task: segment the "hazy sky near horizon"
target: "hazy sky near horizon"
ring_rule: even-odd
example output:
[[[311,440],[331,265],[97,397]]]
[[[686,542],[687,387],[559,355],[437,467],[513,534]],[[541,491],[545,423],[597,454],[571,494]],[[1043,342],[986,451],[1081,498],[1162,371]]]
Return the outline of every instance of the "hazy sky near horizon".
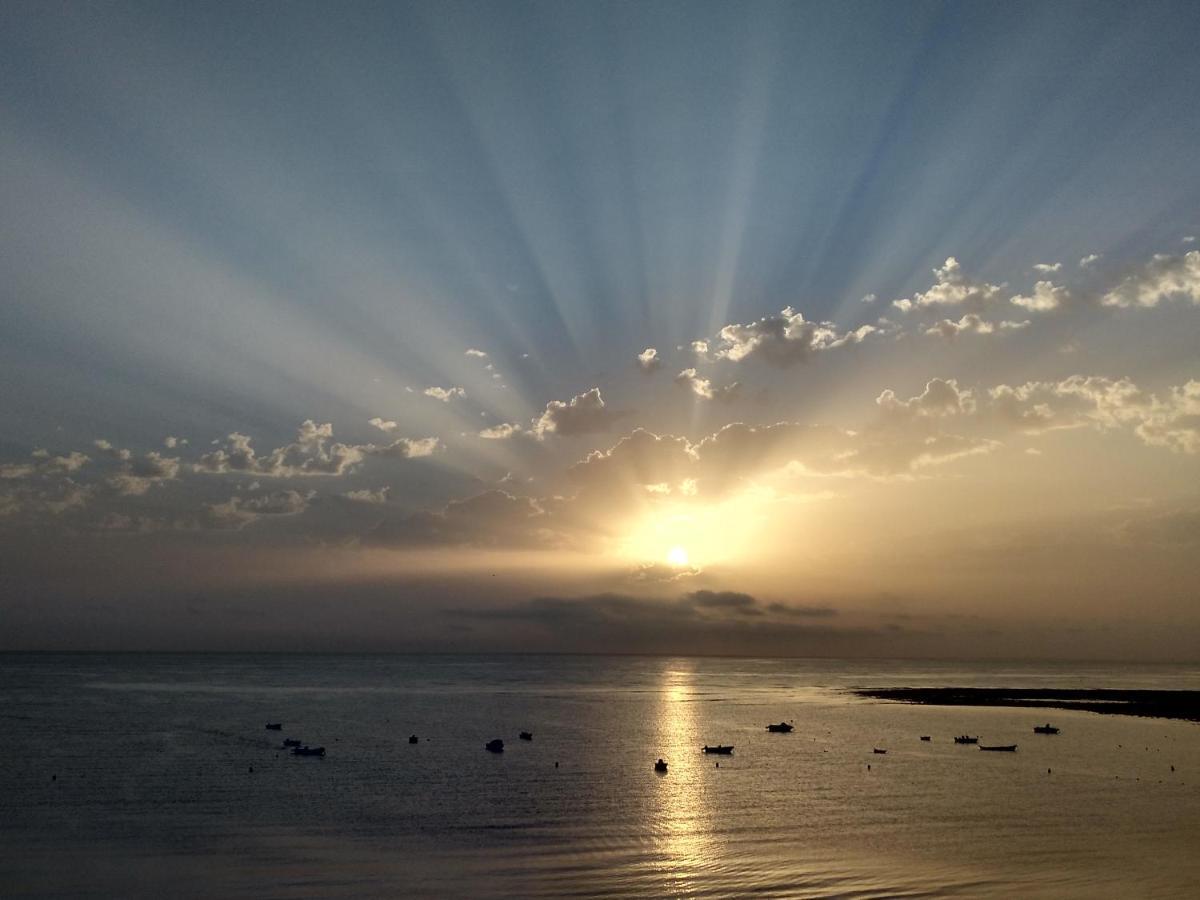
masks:
[[[100,4],[7,3],[0,18],[0,648],[506,649],[857,655],[1045,656],[1195,659],[1200,642],[1200,166],[1200,6],[1194,3],[892,3]]]

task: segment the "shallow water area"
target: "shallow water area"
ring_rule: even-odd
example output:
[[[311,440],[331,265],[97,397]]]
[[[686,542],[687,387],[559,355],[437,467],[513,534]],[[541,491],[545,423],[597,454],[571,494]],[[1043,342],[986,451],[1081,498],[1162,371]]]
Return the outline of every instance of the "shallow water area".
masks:
[[[1063,667],[893,662],[636,658],[162,655],[11,655],[0,657],[0,698],[9,759],[0,776],[6,812],[0,830],[0,894],[22,896],[383,896],[405,891],[448,896],[730,896],[751,893],[777,897],[1192,896],[1200,878],[1194,840],[1200,829],[1200,725],[1068,711],[919,706],[863,700],[850,688],[901,685],[1197,688],[1200,674],[1188,667]],[[1015,754],[984,753],[952,741],[961,732],[1019,747]],[[288,737],[327,747],[325,759],[293,757],[279,746]],[[730,758],[704,755],[705,744],[734,744]],[[793,734],[769,734],[765,724],[794,720]],[[1032,733],[1047,717],[1063,731],[1058,736]],[[506,741],[503,754],[487,754],[482,745],[496,736]],[[670,763],[665,776],[651,769],[660,755]]]

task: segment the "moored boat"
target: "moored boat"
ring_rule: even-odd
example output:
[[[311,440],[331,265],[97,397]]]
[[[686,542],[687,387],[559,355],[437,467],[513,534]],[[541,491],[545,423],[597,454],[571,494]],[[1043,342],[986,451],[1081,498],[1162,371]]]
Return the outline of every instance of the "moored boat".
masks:
[[[981,751],[1004,752],[1015,752],[1017,749],[1017,745],[996,745],[990,746],[982,745],[978,746]]]
[[[882,755],[887,753],[887,749],[873,748],[873,753]]]
[[[485,749],[493,753],[502,753],[504,750],[504,742],[500,739],[493,739],[485,744]]]
[[[297,746],[292,748],[292,754],[298,756],[311,757],[324,757],[326,753],[325,747],[319,747]]]
[[[920,740],[924,742],[930,742],[931,740],[931,736],[925,735],[924,736],[920,736]]]
[[[297,747],[302,746],[302,741],[299,739],[284,739],[282,745],[285,748],[293,748]]]
[[[660,757],[654,765],[654,771],[658,773],[666,773],[668,770],[668,764]]]
[[[1033,729],[1034,733],[1052,735],[1059,734],[1060,729],[1047,723],[1045,725],[1035,726]]]
[[[955,736],[954,740],[956,744],[977,744],[979,740],[978,736],[973,737],[965,735]]]
[[[282,723],[266,723],[265,730],[274,730],[278,731],[282,729]]]
[[[409,744],[415,744],[419,743],[419,739],[417,735],[414,734],[409,736],[408,740]]]
[[[781,722],[777,724],[769,724],[766,728],[767,731],[773,733],[789,733],[794,730],[794,726],[786,722]]]
[[[532,733],[527,731],[521,731],[519,734],[519,739],[526,741],[532,741],[533,737]]]
[[[702,749],[704,753],[709,754],[731,755],[734,749],[733,745],[705,745]]]

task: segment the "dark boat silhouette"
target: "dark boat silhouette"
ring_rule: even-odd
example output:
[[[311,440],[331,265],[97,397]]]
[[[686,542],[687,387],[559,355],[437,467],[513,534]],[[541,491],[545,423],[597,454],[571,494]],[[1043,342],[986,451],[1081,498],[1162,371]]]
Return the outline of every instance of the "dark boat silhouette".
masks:
[[[274,730],[278,731],[282,729],[282,723],[266,723],[266,730]]]
[[[504,750],[504,742],[500,739],[493,739],[485,744],[485,749],[493,753],[502,753]]]
[[[930,742],[931,740],[931,736],[920,736],[920,740],[924,742]]]
[[[532,741],[533,737],[532,733],[527,731],[523,731],[519,733],[519,739],[526,741]]]
[[[709,754],[731,755],[734,749],[734,745],[714,745],[716,746],[705,745],[702,749],[704,753]]]
[[[1017,749],[1017,745],[998,745],[992,746],[980,745],[979,748],[981,751],[1004,752],[1015,752]]]
[[[668,764],[660,757],[654,765],[654,771],[658,773],[666,773],[668,770]]]
[[[954,740],[956,744],[978,744],[979,738],[978,736],[973,737],[965,735],[955,736]]]
[[[1058,727],[1054,727],[1048,723],[1040,726],[1035,726],[1033,730],[1035,733],[1052,735],[1059,734],[1060,730]]]
[[[873,748],[873,753],[882,755],[887,753],[887,749]]]
[[[416,744],[420,741],[417,735],[414,734],[409,736],[408,740],[409,744]]]
[[[283,747],[288,748],[292,748],[302,746],[302,741],[298,739],[284,739],[282,745]]]
[[[766,728],[767,731],[773,733],[789,733],[794,730],[794,726],[786,722],[781,722],[777,724],[769,724]]]
[[[292,754],[298,756],[311,757],[324,757],[326,753],[325,747],[319,747],[297,746],[292,748]]]

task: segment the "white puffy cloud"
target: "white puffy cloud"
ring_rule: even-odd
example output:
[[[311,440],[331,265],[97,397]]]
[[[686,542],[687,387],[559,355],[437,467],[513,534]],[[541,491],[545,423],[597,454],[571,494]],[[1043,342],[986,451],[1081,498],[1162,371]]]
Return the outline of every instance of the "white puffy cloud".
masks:
[[[0,487],[0,518],[21,514],[48,514],[57,516],[69,511],[81,508],[89,502],[95,491],[94,486],[78,484],[68,476],[48,483],[21,483]]]
[[[1032,294],[1026,296],[1018,295],[1012,297],[1010,303],[1033,312],[1046,312],[1062,308],[1071,298],[1070,291],[1064,286],[1055,286],[1051,281],[1037,281]]]
[[[398,423],[391,420],[385,420],[380,417],[375,417],[368,420],[368,424],[386,433],[390,433],[394,431],[398,428]]]
[[[620,414],[608,409],[597,386],[589,390],[574,397],[569,401],[552,401],[548,403],[542,415],[534,422],[532,430],[537,439],[542,440],[549,434],[569,436],[605,431]]]
[[[660,368],[662,364],[662,360],[655,348],[650,347],[637,355],[638,366],[643,372],[650,373]]]
[[[1104,306],[1125,307],[1133,306],[1154,307],[1161,301],[1175,297],[1185,298],[1200,306],[1200,250],[1192,250],[1180,256],[1157,254],[1138,272],[1126,278],[1117,286],[1102,297],[1101,301]]]
[[[788,306],[777,315],[768,316],[748,324],[732,324],[724,326],[718,334],[718,344],[714,354],[716,358],[737,362],[752,357],[760,357],[775,365],[786,366],[805,361],[816,353],[860,342],[878,330],[873,325],[864,325],[849,332],[839,332],[831,322],[818,323],[805,320],[801,313]]]
[[[1001,334],[1024,328],[1030,325],[1030,321],[1002,321],[995,323],[983,319],[976,313],[966,313],[959,320],[943,319],[928,326],[923,330],[926,335],[952,339],[962,334],[974,334],[978,335]]]
[[[977,311],[1001,296],[1005,286],[973,281],[966,277],[957,258],[949,257],[942,266],[933,270],[937,280],[927,291],[914,293],[913,297],[893,301],[893,305],[904,312],[910,312],[914,309],[941,306],[961,306]]]
[[[680,372],[674,380],[676,384],[687,387],[696,395],[704,399],[726,401],[732,400],[740,390],[740,383],[736,381],[726,386],[714,387],[709,379],[699,376],[695,368],[689,368]]]
[[[877,406],[889,414],[908,416],[933,417],[972,413],[976,408],[976,402],[972,391],[968,389],[961,389],[955,379],[934,378],[928,381],[922,393],[907,400],[900,400],[891,389],[885,389],[876,399]]]
[[[179,447],[186,446],[189,441],[185,438],[181,438],[173,435],[169,435],[164,438],[163,444],[167,449],[175,449]]]
[[[473,348],[468,348],[464,355],[468,357],[481,358],[486,358],[489,356],[486,352]]]
[[[457,398],[465,398],[466,394],[465,389],[461,387],[444,388],[436,386],[432,386],[424,389],[423,394],[427,396],[443,402],[448,402],[452,399]]]
[[[1101,259],[1102,259],[1102,254],[1090,254],[1081,258],[1078,264],[1080,268],[1089,268]]]
[[[1060,262],[1054,263],[1037,263],[1033,265],[1033,269],[1041,273],[1055,273],[1061,271],[1064,265]]]
[[[506,440],[521,432],[521,426],[518,424],[506,423],[501,424],[483,429],[477,433],[480,438],[491,440]]]
[[[441,446],[440,440],[434,436],[416,439],[400,438],[389,444],[383,445],[368,444],[350,448],[365,455],[389,458],[405,459],[427,457],[436,452]]]

